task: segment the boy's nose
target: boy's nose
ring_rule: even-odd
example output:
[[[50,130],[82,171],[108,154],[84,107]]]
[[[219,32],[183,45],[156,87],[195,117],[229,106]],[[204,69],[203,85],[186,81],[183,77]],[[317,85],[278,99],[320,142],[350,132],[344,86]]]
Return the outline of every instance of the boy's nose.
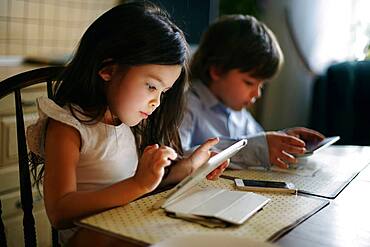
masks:
[[[253,91],[250,96],[251,96],[251,99],[255,101],[259,98],[260,98],[261,94],[261,93],[260,89],[257,89]]]
[[[259,98],[261,97],[261,87],[259,87],[255,90],[255,94],[254,98],[258,99]]]

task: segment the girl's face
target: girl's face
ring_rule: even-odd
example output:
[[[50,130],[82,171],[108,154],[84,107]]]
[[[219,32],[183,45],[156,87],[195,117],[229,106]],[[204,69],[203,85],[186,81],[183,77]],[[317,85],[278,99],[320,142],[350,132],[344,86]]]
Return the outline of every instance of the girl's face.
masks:
[[[146,119],[160,104],[161,95],[171,88],[180,75],[182,67],[179,65],[146,65],[134,66],[125,71],[120,71],[117,65],[112,65],[112,68],[103,68],[99,73],[102,78],[107,81],[107,96],[109,107],[111,114],[119,118],[119,120],[129,126],[134,126],[144,119]]]
[[[211,68],[211,76],[212,80],[209,85],[210,89],[217,98],[227,106],[234,110],[238,111],[249,105],[254,103],[261,95],[261,90],[264,84],[263,80],[254,78],[250,76],[248,72],[242,72],[238,69],[234,69],[230,70],[225,73],[219,73],[213,68]]]

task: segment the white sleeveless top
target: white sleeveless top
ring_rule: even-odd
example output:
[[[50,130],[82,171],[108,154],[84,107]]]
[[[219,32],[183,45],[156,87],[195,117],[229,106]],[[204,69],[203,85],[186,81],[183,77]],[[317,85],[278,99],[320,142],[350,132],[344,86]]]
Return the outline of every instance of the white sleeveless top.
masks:
[[[45,134],[48,117],[71,126],[80,132],[81,140],[81,144],[80,159],[76,169],[77,191],[81,191],[94,190],[99,189],[128,178],[134,175],[137,167],[138,160],[135,141],[133,134],[128,125],[122,124],[118,126],[108,125],[100,122],[92,125],[84,124],[74,117],[68,109],[62,108],[53,101],[47,98],[38,98],[37,102],[39,117],[36,123],[27,128],[27,140],[29,149],[40,156],[44,158],[44,148]],[[60,231],[61,243],[65,242],[75,231],[75,229],[69,229],[69,235],[67,230]],[[83,115],[78,117],[83,119]]]

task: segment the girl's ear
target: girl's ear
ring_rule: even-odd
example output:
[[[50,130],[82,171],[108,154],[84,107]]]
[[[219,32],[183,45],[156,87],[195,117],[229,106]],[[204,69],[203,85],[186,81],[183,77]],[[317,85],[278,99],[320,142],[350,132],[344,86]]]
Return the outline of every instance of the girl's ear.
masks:
[[[117,69],[117,65],[115,64],[105,65],[102,69],[100,69],[98,73],[101,78],[106,82],[111,81],[112,78]]]
[[[209,71],[210,77],[212,81],[216,81],[220,79],[221,78],[223,73],[221,68],[214,65],[211,65],[209,69]]]

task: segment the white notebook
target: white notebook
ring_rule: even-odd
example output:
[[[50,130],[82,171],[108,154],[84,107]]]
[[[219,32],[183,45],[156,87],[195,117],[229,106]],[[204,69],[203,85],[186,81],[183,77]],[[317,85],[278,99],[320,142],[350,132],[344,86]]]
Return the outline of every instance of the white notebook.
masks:
[[[210,189],[201,189],[196,186],[199,182],[203,180],[206,176],[223,162],[233,156],[247,144],[247,140],[245,139],[235,143],[221,152],[211,158],[194,173],[184,179],[175,187],[173,191],[162,204],[161,207],[179,217],[191,218],[206,217],[216,218],[223,221],[234,224],[241,224],[256,212],[268,203],[270,199],[266,197],[250,192],[236,191],[232,191],[214,188]]]

